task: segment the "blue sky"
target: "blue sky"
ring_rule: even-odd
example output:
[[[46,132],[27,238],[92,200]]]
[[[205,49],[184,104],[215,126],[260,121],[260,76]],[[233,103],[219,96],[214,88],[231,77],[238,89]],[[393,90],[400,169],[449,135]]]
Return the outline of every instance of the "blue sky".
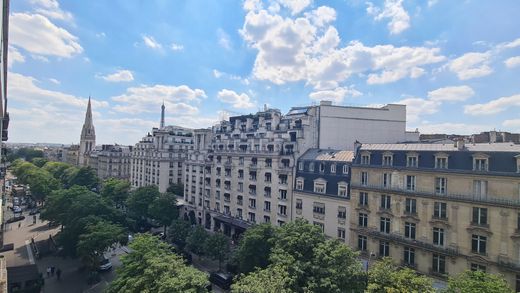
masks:
[[[374,106],[389,103],[407,103],[408,130],[417,128],[424,133],[439,132],[469,134],[493,129],[520,132],[520,34],[519,1],[383,0],[379,1],[259,0],[236,1],[226,0],[145,0],[92,1],[20,0],[11,2],[8,103],[11,115],[10,142],[47,142],[78,143],[88,96],[92,96],[98,143],[134,144],[154,126],[159,125],[160,105],[165,101],[167,123],[190,127],[209,127],[226,116],[256,112],[266,104],[286,112],[291,106],[309,105],[325,98],[339,105]]]

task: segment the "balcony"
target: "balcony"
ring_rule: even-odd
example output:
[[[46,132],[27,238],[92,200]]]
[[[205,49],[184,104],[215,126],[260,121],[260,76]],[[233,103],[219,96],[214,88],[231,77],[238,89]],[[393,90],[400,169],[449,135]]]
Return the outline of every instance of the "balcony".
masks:
[[[422,190],[417,188],[413,191],[405,189],[407,188],[389,187],[384,187],[381,185],[364,185],[357,183],[351,183],[351,187],[357,189],[380,192],[393,193],[399,194],[407,196],[412,196],[436,199],[443,200],[448,200],[471,203],[478,202],[511,208],[512,207],[520,207],[520,200],[512,200],[500,198],[489,196],[480,196],[465,194],[453,194],[449,193],[444,195],[437,194],[432,190]]]

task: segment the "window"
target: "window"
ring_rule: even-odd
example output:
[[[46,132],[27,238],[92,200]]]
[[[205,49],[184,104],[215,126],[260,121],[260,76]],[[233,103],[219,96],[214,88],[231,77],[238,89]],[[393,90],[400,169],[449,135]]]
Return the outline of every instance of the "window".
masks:
[[[486,254],[486,248],[487,238],[486,236],[476,235],[472,235],[472,252],[475,253],[482,254]]]
[[[389,256],[390,245],[388,241],[380,241],[379,248],[379,256],[381,257],[385,257]]]
[[[445,195],[447,192],[447,178],[443,177],[436,177],[435,180],[435,190],[436,194],[441,195]]]
[[[287,206],[283,205],[278,205],[278,213],[281,215],[285,215],[283,216],[287,215]]]
[[[416,168],[418,165],[418,161],[417,156],[407,156],[407,167],[411,167]]]
[[[238,197],[237,195],[237,205],[241,205],[239,206],[243,205],[243,196],[239,195]]]
[[[269,212],[271,211],[271,202],[267,201],[265,201],[264,204],[264,211]]]
[[[415,239],[416,235],[416,225],[415,223],[405,222],[405,238],[411,239]]]
[[[380,208],[383,209],[391,209],[391,196],[387,195],[381,195],[381,203]]]
[[[409,214],[415,214],[417,213],[416,206],[416,199],[408,198],[406,198],[405,203],[405,212]]]
[[[359,201],[359,205],[362,206],[368,206],[368,193],[364,192],[360,192]]]
[[[346,219],[346,207],[344,207],[340,206],[339,208],[338,206],[338,218],[341,219]]]
[[[435,168],[440,169],[447,169],[448,167],[448,158],[446,157],[436,157],[435,162]]]
[[[415,250],[414,248],[406,247],[404,249],[404,263],[408,265],[414,266],[415,264]]]
[[[406,181],[407,187],[406,185],[407,190],[411,191],[415,191],[416,183],[416,176],[414,175],[407,175],[406,177]]]
[[[297,179],[296,182],[296,189],[299,190],[303,190],[304,182],[304,180],[302,179]]]
[[[324,163],[320,163],[319,166],[319,172],[323,173],[325,170],[325,164]]]
[[[435,202],[434,205],[434,213],[433,217],[439,219],[446,219],[447,217],[447,204],[443,202]]]
[[[346,196],[347,194],[347,186],[344,184],[338,184],[338,196]]]
[[[474,161],[474,170],[477,171],[488,171],[488,159],[486,158],[475,158]]]
[[[382,164],[384,166],[392,166],[392,162],[393,156],[391,155],[383,155],[383,159]]]
[[[302,200],[300,199],[296,199],[296,209],[300,209],[301,211],[302,207]]]
[[[303,162],[299,162],[298,165],[298,167],[299,171],[303,171],[304,170],[304,166]]]
[[[270,183],[272,181],[272,177],[271,173],[265,173],[264,177],[264,181]]]
[[[321,203],[314,202],[313,207],[313,212],[319,214],[325,214],[325,204]]]
[[[249,211],[248,216],[249,221],[255,223],[256,221],[256,217],[255,213],[251,212],[250,213]]]
[[[309,166],[309,171],[313,172],[314,170],[314,163],[310,163]]]
[[[314,192],[317,193],[325,193],[325,183],[315,182],[314,185]]]
[[[324,231],[324,224],[319,222],[313,222],[313,225],[320,227],[322,232]]]
[[[344,174],[348,174],[348,165],[343,165],[342,172]],[[520,164],[519,167],[520,169]]]
[[[487,225],[487,208],[485,208],[473,207],[472,220],[472,224],[475,225]]]
[[[368,185],[368,173],[363,171],[362,173],[361,171],[361,185],[366,186]]]
[[[359,235],[358,238],[358,249],[361,251],[366,251],[367,249],[367,237],[362,235]]]
[[[390,173],[384,173],[383,176],[383,187],[390,188],[392,183],[392,174]]]
[[[256,199],[249,199],[249,207],[254,209],[255,207],[256,209]]]
[[[432,268],[433,272],[441,274],[445,274],[445,265],[446,261],[445,260],[445,256],[436,254],[433,254],[432,263]]]
[[[474,180],[473,185],[473,192],[475,197],[479,199],[485,199],[487,196],[487,181],[483,180]]]
[[[364,213],[359,213],[358,224],[361,227],[367,227],[368,223],[368,215]]]
[[[433,227],[433,244],[439,246],[444,246],[444,229],[442,228]]]
[[[265,166],[268,167],[272,167],[272,159],[266,159],[265,162]],[[303,165],[301,162],[302,166],[301,167],[302,169],[300,170],[303,170]]]
[[[338,231],[337,235],[338,233],[338,238],[341,239],[345,240],[346,236],[345,229],[343,228],[338,228],[337,233]]]
[[[476,263],[471,263],[470,267],[471,271],[477,271],[477,270],[479,271],[486,272],[486,266]]]
[[[238,185],[237,189],[239,192],[243,192],[243,182],[239,182]]]
[[[336,164],[331,164],[330,172],[332,173],[336,173]]]
[[[220,203],[218,202],[215,203],[215,208],[217,212],[220,212]]]
[[[286,200],[287,198],[287,190],[280,189],[279,192],[279,199],[282,200]]]
[[[270,223],[270,216],[264,216],[264,222],[266,223]]]
[[[370,155],[367,154],[363,154],[361,157],[361,164],[365,165],[369,165],[370,163]]]
[[[380,219],[380,232],[386,233],[390,233],[390,225],[391,223],[390,218],[382,217]]]

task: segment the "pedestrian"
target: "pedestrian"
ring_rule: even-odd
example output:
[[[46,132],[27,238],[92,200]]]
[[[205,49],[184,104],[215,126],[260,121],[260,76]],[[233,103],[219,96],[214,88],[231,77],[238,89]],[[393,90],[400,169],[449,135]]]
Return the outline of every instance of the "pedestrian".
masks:
[[[18,227],[19,229],[21,226],[21,222],[19,222]]]
[[[55,271],[55,267],[53,266],[51,266],[51,276],[54,276]]]
[[[56,275],[58,280],[60,280],[61,276],[61,269],[59,268],[57,268]]]
[[[50,277],[51,271],[51,267],[49,267],[51,266],[47,267],[46,273],[47,271],[47,277]]]

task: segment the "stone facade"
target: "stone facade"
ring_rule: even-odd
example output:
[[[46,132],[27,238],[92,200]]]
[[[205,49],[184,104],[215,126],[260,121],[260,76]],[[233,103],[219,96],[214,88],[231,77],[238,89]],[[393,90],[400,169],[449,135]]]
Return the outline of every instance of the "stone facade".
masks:
[[[89,153],[89,166],[98,172],[97,174],[100,179],[115,178],[129,180],[130,177],[132,146],[110,145],[102,145]]]

